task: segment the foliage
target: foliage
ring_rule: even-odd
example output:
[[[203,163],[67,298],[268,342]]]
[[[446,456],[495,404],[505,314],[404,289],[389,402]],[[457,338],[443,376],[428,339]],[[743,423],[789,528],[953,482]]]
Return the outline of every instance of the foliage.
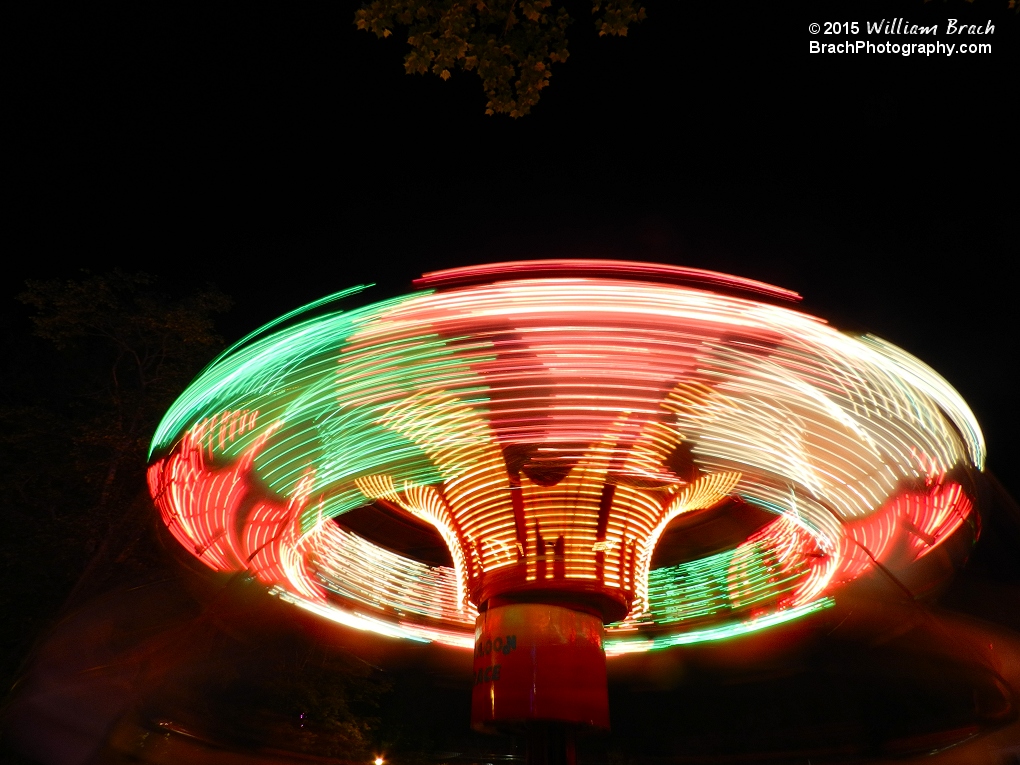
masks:
[[[91,559],[140,555],[139,565],[151,565],[152,549],[139,541],[148,528],[133,502],[144,489],[144,469],[149,439],[165,409],[222,344],[213,330],[212,317],[230,306],[227,297],[208,287],[180,297],[156,290],[153,277],[116,271],[103,275],[86,273],[76,280],[29,281],[18,299],[33,310],[34,338],[13,325],[4,328],[4,369],[0,379],[0,512],[5,534],[0,539],[0,559],[8,585],[0,595],[0,608],[8,617],[0,634],[0,683],[14,671],[25,650],[65,600]]]
[[[396,27],[408,27],[407,43],[412,47],[403,60],[407,74],[424,74],[430,71],[446,81],[456,69],[478,73],[487,98],[486,114],[503,113],[515,118],[526,115],[539,100],[541,90],[549,84],[552,64],[566,61],[568,54],[566,30],[573,20],[564,7],[553,10],[551,0],[372,0],[355,13],[356,26],[381,38],[390,37]],[[625,36],[630,25],[645,19],[645,9],[635,0],[592,0],[592,11],[599,36]]]
[[[78,281],[29,281],[18,299],[36,310],[33,320],[36,335],[55,344],[70,366],[66,382],[75,426],[69,434],[75,446],[79,469],[85,482],[99,486],[98,506],[108,503],[119,471],[130,464],[141,475],[148,442],[163,412],[222,343],[213,330],[212,316],[228,309],[231,301],[213,288],[200,289],[183,298],[174,299],[151,289],[154,278],[145,274],[128,274],[116,270],[103,276],[87,273]]]
[[[29,281],[18,299],[32,311],[33,338],[13,324],[0,333],[5,369],[0,378],[0,504],[4,534],[0,539],[0,559],[8,586],[0,590],[0,611],[6,615],[0,635],[0,684],[7,690],[34,638],[44,632],[60,609],[73,614],[74,603],[119,602],[125,581],[163,581],[181,576],[163,557],[143,476],[149,439],[169,405],[223,344],[214,332],[213,318],[231,301],[213,288],[200,288],[179,296],[160,289],[152,276],[115,271],[100,275],[84,272],[77,280]],[[337,648],[326,646],[286,627],[286,607],[257,584],[250,593],[245,576],[239,577],[193,621],[140,624],[137,607],[120,614],[127,622],[114,629],[105,610],[94,624],[108,642],[95,649],[114,653],[125,666],[143,657],[134,697],[146,721],[172,720],[227,746],[260,747],[368,762],[382,738],[388,750],[410,752],[403,759],[410,762],[432,733],[406,726],[407,709],[389,709],[405,697],[394,691],[392,678]],[[163,614],[166,604],[159,600],[151,612]]]

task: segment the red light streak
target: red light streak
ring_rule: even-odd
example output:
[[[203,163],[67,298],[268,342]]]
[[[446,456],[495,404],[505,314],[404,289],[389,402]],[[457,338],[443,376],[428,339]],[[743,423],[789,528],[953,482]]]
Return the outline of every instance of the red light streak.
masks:
[[[922,364],[880,341],[843,336],[815,318],[781,307],[710,291],[714,287],[790,299],[793,293],[736,277],[645,263],[532,261],[427,274],[420,284],[443,289],[364,310],[332,341],[327,332],[306,349],[304,335],[268,337],[264,360],[255,352],[213,380],[203,410],[148,470],[149,489],[171,534],[215,571],[249,570],[259,581],[319,607],[369,613],[419,635],[459,644],[478,607],[505,597],[541,598],[553,591],[641,631],[660,629],[649,588],[652,555],[667,525],[687,514],[710,513],[733,497],[776,516],[738,545],[717,573],[701,572],[725,592],[726,612],[756,619],[766,609],[794,609],[814,602],[881,565],[902,571],[958,532],[975,511],[969,490],[949,477],[981,466],[980,433],[959,396]],[[338,528],[332,518],[374,501],[430,524],[450,549],[453,570],[426,566]],[[704,619],[722,618],[706,606]]]

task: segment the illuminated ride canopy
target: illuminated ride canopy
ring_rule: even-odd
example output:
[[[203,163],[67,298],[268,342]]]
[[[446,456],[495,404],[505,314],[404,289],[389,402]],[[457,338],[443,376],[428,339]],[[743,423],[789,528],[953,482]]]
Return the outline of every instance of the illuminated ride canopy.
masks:
[[[472,648],[479,609],[509,603],[561,603],[607,622],[605,652],[615,654],[724,637],[774,625],[829,606],[841,587],[877,565],[899,576],[936,550],[959,558],[976,538],[973,474],[983,466],[983,442],[977,422],[959,395],[925,364],[873,336],[852,337],[788,306],[795,294],[745,279],[691,269],[607,261],[539,261],[436,272],[418,281],[414,293],[361,308],[302,319],[230,349],[203,372],[167,413],[153,440],[149,487],[168,529],[204,565],[218,572],[248,571],[284,599],[353,627],[414,640]],[[424,562],[344,523],[366,509],[434,527],[448,548],[452,566]]]

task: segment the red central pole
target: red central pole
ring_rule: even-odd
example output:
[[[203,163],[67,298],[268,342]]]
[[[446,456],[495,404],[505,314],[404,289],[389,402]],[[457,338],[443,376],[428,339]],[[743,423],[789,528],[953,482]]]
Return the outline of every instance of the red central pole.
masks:
[[[480,614],[476,622],[472,714],[472,727],[479,731],[523,733],[526,739],[528,765],[572,765],[575,761],[575,736],[578,731],[592,728],[609,729],[609,722],[603,622],[600,616],[561,606],[535,603],[515,603],[491,607]]]

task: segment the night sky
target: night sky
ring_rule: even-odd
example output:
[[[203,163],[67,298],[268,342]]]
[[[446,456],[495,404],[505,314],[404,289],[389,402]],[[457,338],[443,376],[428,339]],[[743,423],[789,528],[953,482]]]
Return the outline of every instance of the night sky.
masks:
[[[597,39],[583,3],[566,3],[573,14],[570,61],[554,66],[552,83],[531,116],[517,120],[483,115],[485,99],[476,77],[458,72],[450,81],[403,74],[401,35],[382,41],[353,27],[354,2],[202,7],[134,5],[38,11],[7,26],[12,40],[6,122],[16,138],[6,143],[6,313],[15,329],[24,318],[10,299],[26,278],[72,276],[77,268],[146,270],[175,290],[211,281],[236,299],[220,330],[229,341],[294,306],[355,283],[373,281],[378,299],[404,290],[423,271],[464,264],[542,257],[614,257],[666,262],[731,272],[792,288],[805,296],[804,306],[843,328],[871,331],[907,349],[941,371],[972,405],[987,436],[990,468],[1020,495],[1020,412],[1015,393],[1018,318],[1017,94],[1020,89],[1020,16],[997,2],[829,3],[825,12],[781,4],[686,3],[650,0],[647,19],[623,39]],[[808,23],[843,20],[874,21],[900,16],[945,27],[948,17],[996,24],[992,54],[980,56],[810,55]]]

